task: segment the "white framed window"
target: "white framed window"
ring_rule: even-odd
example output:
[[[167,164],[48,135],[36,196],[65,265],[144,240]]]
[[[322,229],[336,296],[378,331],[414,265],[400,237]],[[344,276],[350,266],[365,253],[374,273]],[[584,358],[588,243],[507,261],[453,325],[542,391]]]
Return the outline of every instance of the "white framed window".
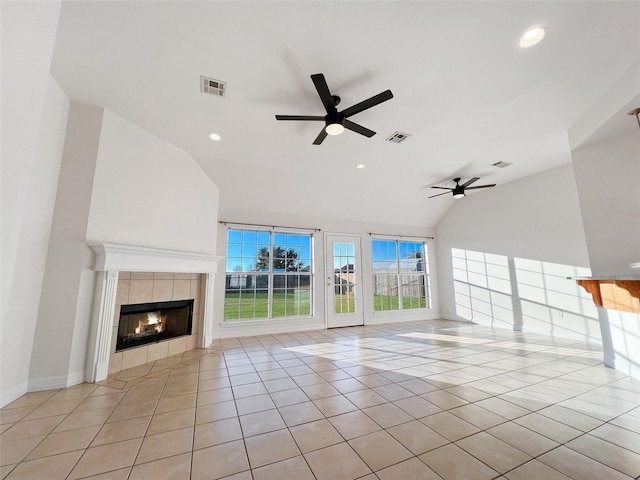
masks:
[[[430,304],[430,291],[428,267],[427,244],[422,241],[411,241],[399,239],[372,238],[372,261],[373,281],[374,311],[399,310],[429,308]]]
[[[313,311],[313,280],[312,257],[313,235],[305,232],[234,229],[227,230],[227,247],[224,321],[231,321],[290,317],[311,316]]]

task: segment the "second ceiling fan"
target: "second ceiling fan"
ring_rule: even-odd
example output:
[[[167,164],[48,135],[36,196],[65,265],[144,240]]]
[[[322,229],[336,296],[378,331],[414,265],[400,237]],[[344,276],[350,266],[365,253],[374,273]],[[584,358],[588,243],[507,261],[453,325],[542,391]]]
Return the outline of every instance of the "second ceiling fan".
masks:
[[[337,135],[343,132],[345,128],[370,138],[377,133],[347,119],[348,118],[367,109],[393,98],[392,92],[388,90],[367,99],[339,112],[336,107],[340,102],[340,97],[331,94],[324,76],[322,73],[311,75],[312,80],[323,104],[327,114],[323,116],[289,115],[276,115],[276,120],[320,121],[324,121],[325,125],[312,144],[316,145],[320,145],[328,135]]]
[[[448,187],[432,186],[431,188],[441,189],[448,190],[452,193],[454,199],[466,197],[465,190],[479,189],[494,187],[497,185],[495,184],[480,185],[472,187],[468,186],[480,179],[480,177],[474,177],[461,185],[459,183],[462,178],[454,178],[453,181],[457,184],[452,188]],[[427,198],[432,198],[446,194],[450,192],[443,192],[429,197]]]

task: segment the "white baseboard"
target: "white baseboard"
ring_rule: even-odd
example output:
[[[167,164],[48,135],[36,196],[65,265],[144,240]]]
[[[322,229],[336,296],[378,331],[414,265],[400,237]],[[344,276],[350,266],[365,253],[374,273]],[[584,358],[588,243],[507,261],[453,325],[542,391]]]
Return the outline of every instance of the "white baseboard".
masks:
[[[220,339],[264,335],[300,332],[314,330],[322,330],[326,328],[325,321],[314,320],[310,322],[308,321],[299,323],[290,321],[270,322],[258,322],[254,321],[238,322],[238,325],[228,324],[220,325],[213,333],[212,337],[207,337],[208,345],[214,340]],[[437,320],[443,318],[438,312],[433,312],[407,313],[399,314],[393,311],[391,315],[380,314],[375,316],[371,316],[365,319],[364,326],[417,321]],[[447,319],[469,323],[469,321],[460,317]]]
[[[613,357],[605,355],[603,358],[603,361],[606,366],[611,368],[616,369],[616,361],[615,357]]]
[[[37,379],[30,379],[28,383],[28,392],[40,391],[71,387],[84,382],[85,376],[85,371],[78,371],[65,376],[64,375]]]
[[[433,313],[427,313],[429,314],[413,315],[404,315],[382,316],[374,316],[370,317],[365,320],[365,326],[370,325],[377,325],[391,323],[399,323],[432,320],[436,320],[440,318],[439,314]]]
[[[319,321],[315,320],[312,322],[306,322],[298,324],[290,322],[241,322],[237,325],[224,325],[214,331],[212,337],[214,339],[220,339],[242,337],[275,334],[292,333],[313,330],[321,330],[326,328],[324,321]]]
[[[0,408],[4,407],[9,404],[23,395],[27,393],[28,389],[28,382],[24,382],[18,385],[7,389],[7,388],[3,389],[0,395]]]
[[[604,362],[606,366],[613,368],[618,371],[640,380],[640,366],[619,353],[618,353],[614,359],[610,357],[604,356]]]
[[[86,375],[84,381],[88,383],[93,383],[105,380],[108,376],[109,370],[109,357],[106,362],[98,362],[94,365],[92,370],[91,366],[87,367]]]
[[[442,319],[467,323],[473,323],[473,322],[467,319],[462,317],[455,314],[443,314],[438,317]]]

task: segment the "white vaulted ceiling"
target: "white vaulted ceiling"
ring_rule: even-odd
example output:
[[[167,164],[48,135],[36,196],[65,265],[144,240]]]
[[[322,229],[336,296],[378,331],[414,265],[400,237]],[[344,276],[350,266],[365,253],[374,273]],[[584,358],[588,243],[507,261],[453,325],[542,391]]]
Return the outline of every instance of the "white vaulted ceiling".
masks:
[[[433,227],[455,200],[448,195],[427,200],[435,191],[427,188],[455,177],[483,177],[479,183],[503,183],[571,162],[567,131],[628,69],[637,67],[640,56],[640,2],[515,2],[287,1],[243,1],[63,2],[51,71],[54,78],[72,100],[104,107],[190,153],[220,189],[221,216],[229,218],[238,210],[275,211],[287,214]],[[342,98],[339,111],[389,88],[395,98],[356,115],[350,119],[378,133],[370,139],[348,131],[317,146],[311,144],[324,124],[320,122],[278,122],[274,114],[324,115],[324,110],[309,75],[323,72],[332,93]],[[539,45],[524,50],[517,45],[522,32],[532,25],[544,25],[548,35]],[[200,74],[228,82],[226,98],[217,98],[199,92]],[[400,145],[384,141],[397,130],[412,135]],[[500,161],[514,164],[502,170],[490,165]],[[207,136],[216,131],[223,139],[214,143]],[[626,128],[638,128],[630,119]]]

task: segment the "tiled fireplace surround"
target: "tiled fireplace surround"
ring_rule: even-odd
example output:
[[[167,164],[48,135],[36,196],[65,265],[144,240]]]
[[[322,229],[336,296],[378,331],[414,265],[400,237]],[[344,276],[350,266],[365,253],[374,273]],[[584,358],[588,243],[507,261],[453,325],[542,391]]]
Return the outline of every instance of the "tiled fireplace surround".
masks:
[[[97,276],[95,299],[93,311],[93,333],[86,381],[93,382],[104,380],[108,374],[199,347],[203,348],[212,342],[213,312],[213,285],[218,263],[221,258],[214,255],[109,244],[100,244],[91,246],[96,255],[94,266]],[[116,353],[115,346],[121,305],[175,300],[194,299],[192,335],[130,349]]]
[[[202,274],[187,273],[129,272],[120,272],[118,282],[113,320],[113,330],[112,334],[109,364],[109,374],[116,373],[122,370],[197,348],[198,335],[202,321],[202,314],[200,306],[202,282]],[[191,335],[149,344],[116,352],[116,341],[119,325],[120,309],[121,305],[194,299],[192,331]]]

